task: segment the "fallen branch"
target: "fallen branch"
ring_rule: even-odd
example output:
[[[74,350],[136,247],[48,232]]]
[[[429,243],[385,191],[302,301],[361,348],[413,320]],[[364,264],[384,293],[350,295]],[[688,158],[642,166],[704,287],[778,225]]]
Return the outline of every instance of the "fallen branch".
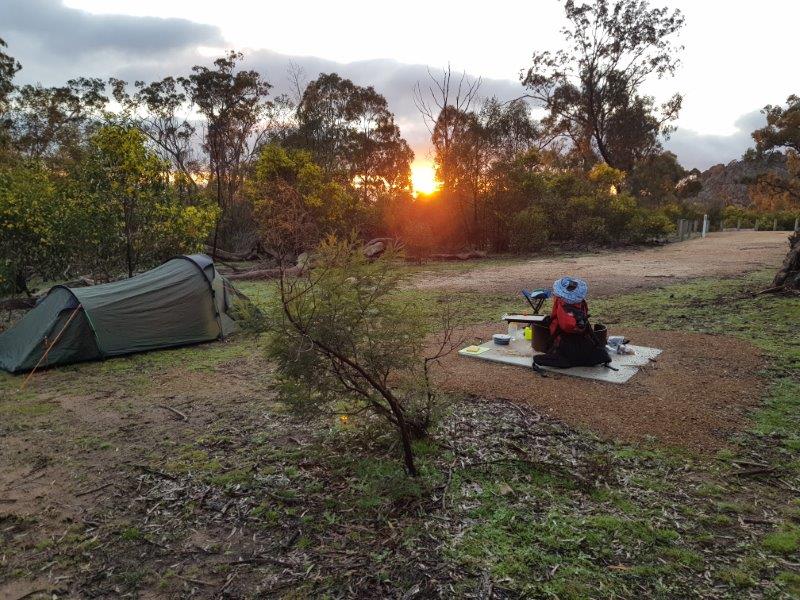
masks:
[[[745,469],[738,471],[731,472],[730,475],[738,477],[750,476],[762,474],[769,474],[775,472],[775,468],[771,467],[754,467],[749,469]]]
[[[41,589],[36,589],[15,598],[15,600],[22,600],[28,598],[37,594],[42,594],[51,592],[46,588],[39,588]]]
[[[33,297],[7,298],[0,301],[0,310],[27,310],[34,307],[39,297],[35,296]]]
[[[147,473],[158,476],[173,481],[178,481],[178,478],[170,474],[161,471],[156,469],[151,468],[145,465],[137,464],[132,464],[132,466],[141,470]]]
[[[256,269],[237,273],[233,273],[227,276],[227,279],[232,280],[245,280],[278,279],[281,275],[281,268],[270,268],[268,269]],[[292,267],[284,270],[286,275],[293,277],[299,276],[303,273],[299,267]]]
[[[188,419],[187,415],[186,415],[182,412],[176,409],[166,405],[163,405],[159,404],[158,407],[162,408],[171,412],[177,416],[184,421],[187,421]]]
[[[228,261],[242,262],[259,258],[255,247],[240,253],[236,253],[227,251],[217,248],[215,252],[211,246],[206,245],[205,250],[208,255],[218,259],[222,259]]]
[[[432,260],[465,260],[485,258],[488,254],[483,251],[465,251],[467,252],[453,253],[443,253],[431,254],[429,258]]]
[[[776,293],[784,290],[786,286],[782,285],[778,285],[780,286],[775,286],[768,288],[765,289],[755,293],[756,297],[758,295],[773,293]]]

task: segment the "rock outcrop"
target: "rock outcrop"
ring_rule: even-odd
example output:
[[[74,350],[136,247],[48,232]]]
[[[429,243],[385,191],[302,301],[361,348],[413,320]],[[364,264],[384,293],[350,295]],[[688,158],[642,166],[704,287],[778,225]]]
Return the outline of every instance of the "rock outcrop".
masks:
[[[700,203],[707,206],[718,204],[725,205],[735,204],[745,206],[751,203],[749,185],[759,176],[771,171],[783,174],[787,173],[785,156],[781,154],[775,153],[759,158],[749,158],[732,161],[726,165],[718,164],[701,173],[696,172],[683,179],[678,184],[678,188],[689,186],[694,181],[699,182],[702,186],[696,194],[689,196],[688,200]]]

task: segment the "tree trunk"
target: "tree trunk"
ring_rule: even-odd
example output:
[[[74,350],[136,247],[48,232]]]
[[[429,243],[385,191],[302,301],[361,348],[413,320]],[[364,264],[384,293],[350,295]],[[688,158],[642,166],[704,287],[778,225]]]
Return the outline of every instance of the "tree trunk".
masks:
[[[126,262],[128,273],[129,278],[133,277],[133,257],[132,244],[129,233],[126,237]]]
[[[773,281],[773,289],[793,290],[800,291],[800,232],[795,232],[789,237],[790,249],[780,269],[777,273]]]
[[[398,420],[398,430],[400,434],[404,457],[404,461],[408,474],[413,477],[417,477],[419,473],[415,465],[413,451],[410,436],[405,418],[401,416],[401,420]]]
[[[215,223],[214,234],[212,248],[212,258],[217,259],[217,252],[219,228],[224,213],[223,206],[223,199],[220,177],[220,171],[218,163],[215,166],[217,197],[217,203],[220,211]]]

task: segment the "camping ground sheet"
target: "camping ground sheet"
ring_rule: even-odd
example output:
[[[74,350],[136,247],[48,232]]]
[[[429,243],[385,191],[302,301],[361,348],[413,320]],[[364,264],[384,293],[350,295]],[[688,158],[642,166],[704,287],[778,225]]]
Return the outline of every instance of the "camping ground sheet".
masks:
[[[626,355],[610,353],[612,359],[611,366],[618,370],[610,369],[602,365],[594,367],[576,367],[565,369],[541,367],[545,370],[567,375],[613,383],[625,383],[638,372],[639,367],[647,364],[663,351],[659,349],[628,344],[628,348],[634,350],[636,354]],[[534,353],[529,340],[516,339],[507,346],[498,345],[491,341],[459,350],[459,355],[477,359],[526,368],[531,371],[532,359]]]

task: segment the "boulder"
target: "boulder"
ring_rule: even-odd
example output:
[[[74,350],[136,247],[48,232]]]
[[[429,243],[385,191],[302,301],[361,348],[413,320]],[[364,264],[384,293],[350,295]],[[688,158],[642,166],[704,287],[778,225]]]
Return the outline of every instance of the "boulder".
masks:
[[[382,255],[385,251],[387,246],[385,242],[380,240],[373,240],[363,247],[363,253],[365,257],[371,260],[375,259]]]

